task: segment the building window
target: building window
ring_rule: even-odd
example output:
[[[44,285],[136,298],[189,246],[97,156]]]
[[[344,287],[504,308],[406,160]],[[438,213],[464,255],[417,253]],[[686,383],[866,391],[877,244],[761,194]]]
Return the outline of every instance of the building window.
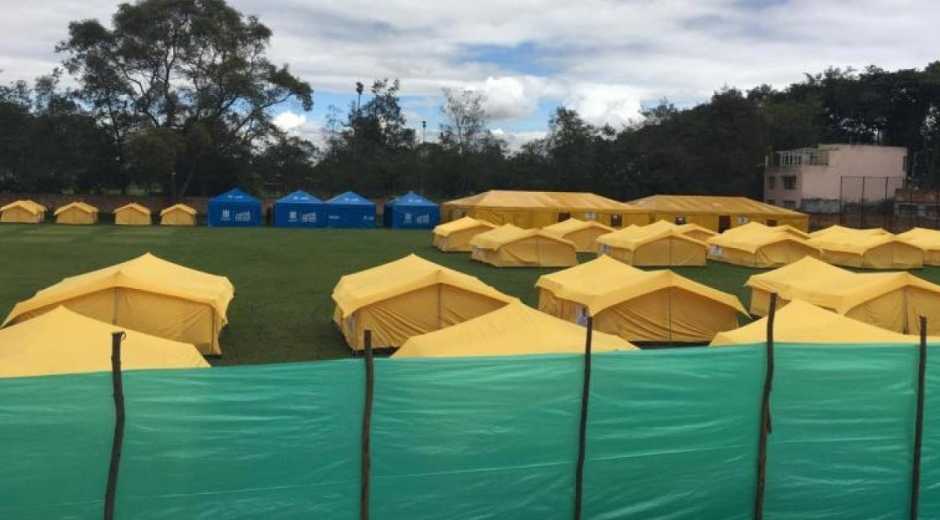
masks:
[[[685,225],[686,223],[686,217],[684,216],[676,216],[675,219],[675,224],[678,225]]]
[[[913,204],[902,203],[898,205],[898,215],[903,216],[915,216],[917,212],[917,205]]]
[[[783,203],[783,207],[787,209],[796,209],[796,202],[792,200],[784,200]]]
[[[775,189],[776,179],[777,178],[773,176],[769,176],[768,178],[767,176],[767,189],[771,190]]]
[[[614,227],[619,228],[623,226],[623,216],[619,214],[615,214],[611,215],[611,227]]]
[[[783,178],[784,190],[796,190],[796,176],[784,176]]]
[[[767,199],[764,201],[768,204],[773,205],[777,204],[775,202],[775,199]]]

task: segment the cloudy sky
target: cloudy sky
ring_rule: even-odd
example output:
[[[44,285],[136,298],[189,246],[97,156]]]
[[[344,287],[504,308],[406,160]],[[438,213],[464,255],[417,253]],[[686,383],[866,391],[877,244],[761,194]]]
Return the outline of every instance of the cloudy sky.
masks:
[[[763,83],[782,86],[830,66],[861,68],[872,63],[888,69],[919,67],[940,58],[940,32],[936,28],[940,4],[933,0],[444,0],[228,0],[240,12],[256,15],[275,32],[269,54],[276,62],[289,63],[294,73],[314,85],[316,107],[306,114],[295,107],[282,107],[279,122],[297,132],[312,136],[322,124],[330,104],[344,110],[355,97],[354,82],[386,77],[402,79],[402,101],[411,127],[420,128],[421,120],[427,120],[429,140],[437,129],[442,87],[474,89],[484,94],[492,129],[514,144],[543,134],[550,112],[560,104],[576,109],[593,123],[619,126],[637,118],[639,109],[666,97],[681,107],[707,100],[713,91],[725,85],[747,88]],[[0,83],[47,73],[61,59],[53,51],[54,44],[65,37],[68,21],[85,18],[109,19],[118,2],[103,0],[0,0],[8,15],[0,18]]]

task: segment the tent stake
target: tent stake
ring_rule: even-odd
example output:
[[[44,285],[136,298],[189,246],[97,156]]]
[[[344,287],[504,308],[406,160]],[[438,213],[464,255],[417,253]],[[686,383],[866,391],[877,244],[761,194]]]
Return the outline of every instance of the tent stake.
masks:
[[[762,520],[766,478],[767,445],[768,435],[772,432],[770,406],[770,399],[774,375],[774,323],[777,304],[777,294],[773,292],[770,296],[766,337],[766,364],[764,384],[761,405],[757,468],[757,483],[754,519]]]
[[[121,365],[121,345],[126,333],[122,332],[112,332],[112,380],[116,419],[107,483],[104,510],[104,520],[112,520],[114,516],[116,493],[124,433],[125,417],[125,411]]]
[[[366,373],[365,380],[365,400],[362,427],[361,462],[361,489],[360,516],[361,520],[369,520],[370,492],[371,450],[371,422],[373,405],[374,383],[374,372],[372,342],[372,331],[367,329],[364,333],[364,348]]]
[[[580,520],[582,515],[583,477],[586,452],[586,438],[590,389],[592,350],[593,317],[588,316],[587,320],[584,365],[582,397],[579,430],[579,449],[576,469],[575,494],[575,503],[574,520]]]
[[[920,323],[920,336],[919,353],[916,421],[912,473],[912,482],[910,512],[910,520],[916,520],[919,516],[919,500],[921,475],[921,459],[923,435],[923,431],[925,396],[925,381],[927,350],[927,320],[922,315],[919,319]]]

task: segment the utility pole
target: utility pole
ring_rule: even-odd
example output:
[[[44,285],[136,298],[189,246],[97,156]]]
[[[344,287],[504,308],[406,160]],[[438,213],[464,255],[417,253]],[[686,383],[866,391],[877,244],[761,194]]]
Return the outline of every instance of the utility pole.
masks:
[[[356,83],[357,101],[357,105],[356,109],[358,118],[360,115],[361,98],[364,88],[364,86],[362,82],[357,81]]]

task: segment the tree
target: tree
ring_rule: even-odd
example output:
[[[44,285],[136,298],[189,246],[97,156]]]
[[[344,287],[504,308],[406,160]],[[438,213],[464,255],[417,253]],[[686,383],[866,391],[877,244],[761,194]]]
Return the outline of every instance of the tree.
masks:
[[[275,133],[271,109],[288,101],[298,102],[306,111],[312,108],[312,87],[291,74],[286,66],[277,67],[264,56],[272,32],[254,17],[245,17],[222,0],[139,0],[133,4],[121,4],[112,20],[112,28],[106,28],[96,20],[77,21],[69,24],[69,37],[57,46],[57,50],[66,54],[65,66],[79,81],[78,97],[90,107],[96,120],[107,129],[123,164],[130,134],[157,129],[171,130],[179,135],[184,147],[176,158],[177,170],[185,172],[179,193],[184,195],[200,171],[218,169],[218,157],[244,156]]]
[[[482,105],[482,96],[469,90],[465,90],[458,94],[451,89],[444,87],[443,92],[445,101],[440,111],[445,120],[440,124],[440,139],[443,147],[462,155],[478,151],[487,136],[487,117]]]

